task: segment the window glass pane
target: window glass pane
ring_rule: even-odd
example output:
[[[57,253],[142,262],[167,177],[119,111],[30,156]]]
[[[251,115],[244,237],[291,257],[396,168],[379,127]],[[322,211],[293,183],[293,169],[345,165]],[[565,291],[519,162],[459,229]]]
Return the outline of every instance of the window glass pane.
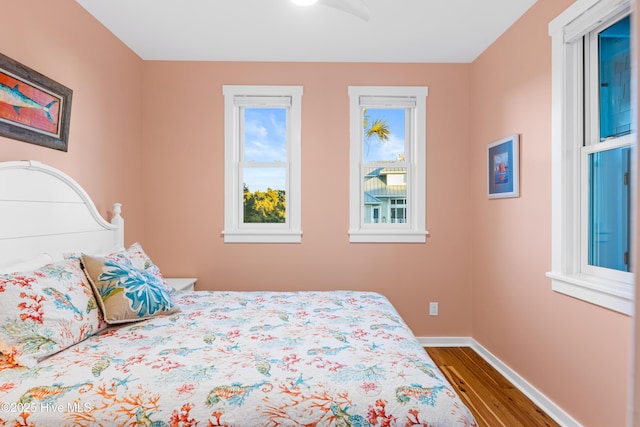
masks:
[[[286,124],[287,108],[243,108],[244,114],[244,134],[243,161],[248,162],[272,162],[276,161],[283,162],[287,162],[287,131]]]
[[[363,110],[363,117],[364,135],[363,142],[364,146],[362,151],[363,153],[364,162],[395,161],[404,160],[405,148],[405,123],[406,109],[390,109],[368,108]]]
[[[629,237],[630,203],[629,169],[631,147],[623,147],[595,153],[589,155],[589,239],[588,256],[590,265],[624,271],[629,271]]]
[[[243,170],[243,189],[244,193],[243,202],[243,223],[286,223],[286,169],[282,167],[270,167],[259,168],[245,167]]]
[[[391,211],[390,213],[391,223],[406,223],[406,203],[405,199],[392,199]]]
[[[621,136],[631,132],[631,68],[630,18],[626,17],[598,34],[599,57],[599,83],[600,105],[600,140]]]
[[[364,209],[364,224],[381,223],[407,223],[407,218],[406,199],[407,195],[406,174],[408,169],[395,167],[364,168],[363,185],[364,193],[363,197]]]

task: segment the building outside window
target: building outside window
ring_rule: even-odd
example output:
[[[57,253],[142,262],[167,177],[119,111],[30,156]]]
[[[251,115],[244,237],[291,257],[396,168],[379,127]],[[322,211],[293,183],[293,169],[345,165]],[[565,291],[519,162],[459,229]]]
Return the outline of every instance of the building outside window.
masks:
[[[425,242],[427,233],[425,226],[426,180],[426,97],[429,90],[425,87],[372,87],[350,86],[349,90],[350,104],[350,227],[349,234],[351,242]]]

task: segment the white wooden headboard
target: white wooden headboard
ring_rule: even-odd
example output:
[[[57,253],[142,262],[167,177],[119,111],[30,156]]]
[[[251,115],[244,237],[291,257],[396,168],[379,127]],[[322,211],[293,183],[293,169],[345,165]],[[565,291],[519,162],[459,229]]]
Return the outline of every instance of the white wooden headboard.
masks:
[[[31,258],[47,253],[55,260],[61,260],[64,252],[74,252],[101,253],[124,247],[124,221],[120,215],[121,205],[116,203],[113,210],[114,214],[111,222],[107,222],[98,212],[93,202],[81,186],[69,176],[59,170],[35,161],[0,162],[0,265]]]

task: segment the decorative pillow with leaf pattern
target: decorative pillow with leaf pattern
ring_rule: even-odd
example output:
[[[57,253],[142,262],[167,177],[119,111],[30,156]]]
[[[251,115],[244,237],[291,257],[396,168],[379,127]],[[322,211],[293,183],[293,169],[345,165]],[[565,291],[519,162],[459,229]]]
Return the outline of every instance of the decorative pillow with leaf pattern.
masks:
[[[92,289],[77,259],[70,259],[46,265],[33,271],[0,275],[0,351],[22,366],[33,367],[41,360],[77,343],[107,327],[98,308]]]
[[[122,323],[146,319],[161,315],[173,313],[179,310],[174,304],[170,293],[161,279],[155,274],[153,269],[138,268],[130,258],[112,259],[108,257],[98,257],[82,254],[82,261],[86,273],[93,288],[106,322],[112,324]]]
[[[167,285],[165,280],[159,269],[152,261],[143,249],[139,242],[134,243],[128,248],[116,254],[117,259],[122,260],[123,258],[128,259],[132,262],[133,266],[139,269],[143,269],[147,271],[158,278],[162,284],[166,287],[168,291],[172,291],[174,289]],[[106,257],[110,259],[110,256]]]
[[[159,269],[152,261],[143,249],[140,243],[135,242],[129,248],[103,253],[105,254],[91,254],[91,256],[96,256],[119,261],[124,261],[129,260],[135,268],[147,270],[158,278],[171,293],[174,289],[167,285],[166,282]],[[74,258],[80,259],[83,254],[79,252],[69,252],[64,253],[64,257],[69,259]]]

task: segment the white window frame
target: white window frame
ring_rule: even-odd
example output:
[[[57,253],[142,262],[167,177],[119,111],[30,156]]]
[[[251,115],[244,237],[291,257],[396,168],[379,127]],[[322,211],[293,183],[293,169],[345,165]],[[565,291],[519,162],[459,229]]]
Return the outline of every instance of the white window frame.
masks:
[[[630,315],[634,309],[634,293],[635,275],[585,265],[588,241],[585,230],[588,189],[588,169],[586,158],[596,147],[583,145],[585,129],[583,117],[588,117],[593,94],[583,90],[583,49],[582,38],[607,22],[611,23],[630,13],[630,0],[578,0],[549,24],[549,34],[552,39],[552,269],[547,275],[551,279],[553,290],[615,311]],[[603,142],[600,148],[611,148],[622,141],[612,142]],[[595,131],[594,126],[590,126],[586,133]],[[632,136],[635,150],[635,130]]]
[[[426,98],[428,94],[428,88],[415,86],[349,86],[348,91],[350,102],[350,219],[349,238],[352,243],[390,242],[424,243],[428,234],[426,227]],[[396,224],[382,223],[364,224],[364,197],[362,172],[363,146],[363,108],[374,106],[392,108],[411,104],[408,109],[414,113],[410,115],[409,125],[405,137],[409,142],[402,167],[406,167],[407,175],[407,201],[406,214],[409,222]]]
[[[224,122],[225,130],[224,181],[225,223],[223,234],[225,243],[300,243],[302,238],[301,221],[301,100],[303,92],[303,86],[263,86],[241,85],[223,85],[225,116]],[[241,107],[257,107],[280,106],[287,106],[287,161],[278,166],[286,167],[287,184],[286,193],[286,222],[281,224],[244,224],[243,219],[243,183],[240,175],[242,171],[240,165],[243,136],[241,128]]]

